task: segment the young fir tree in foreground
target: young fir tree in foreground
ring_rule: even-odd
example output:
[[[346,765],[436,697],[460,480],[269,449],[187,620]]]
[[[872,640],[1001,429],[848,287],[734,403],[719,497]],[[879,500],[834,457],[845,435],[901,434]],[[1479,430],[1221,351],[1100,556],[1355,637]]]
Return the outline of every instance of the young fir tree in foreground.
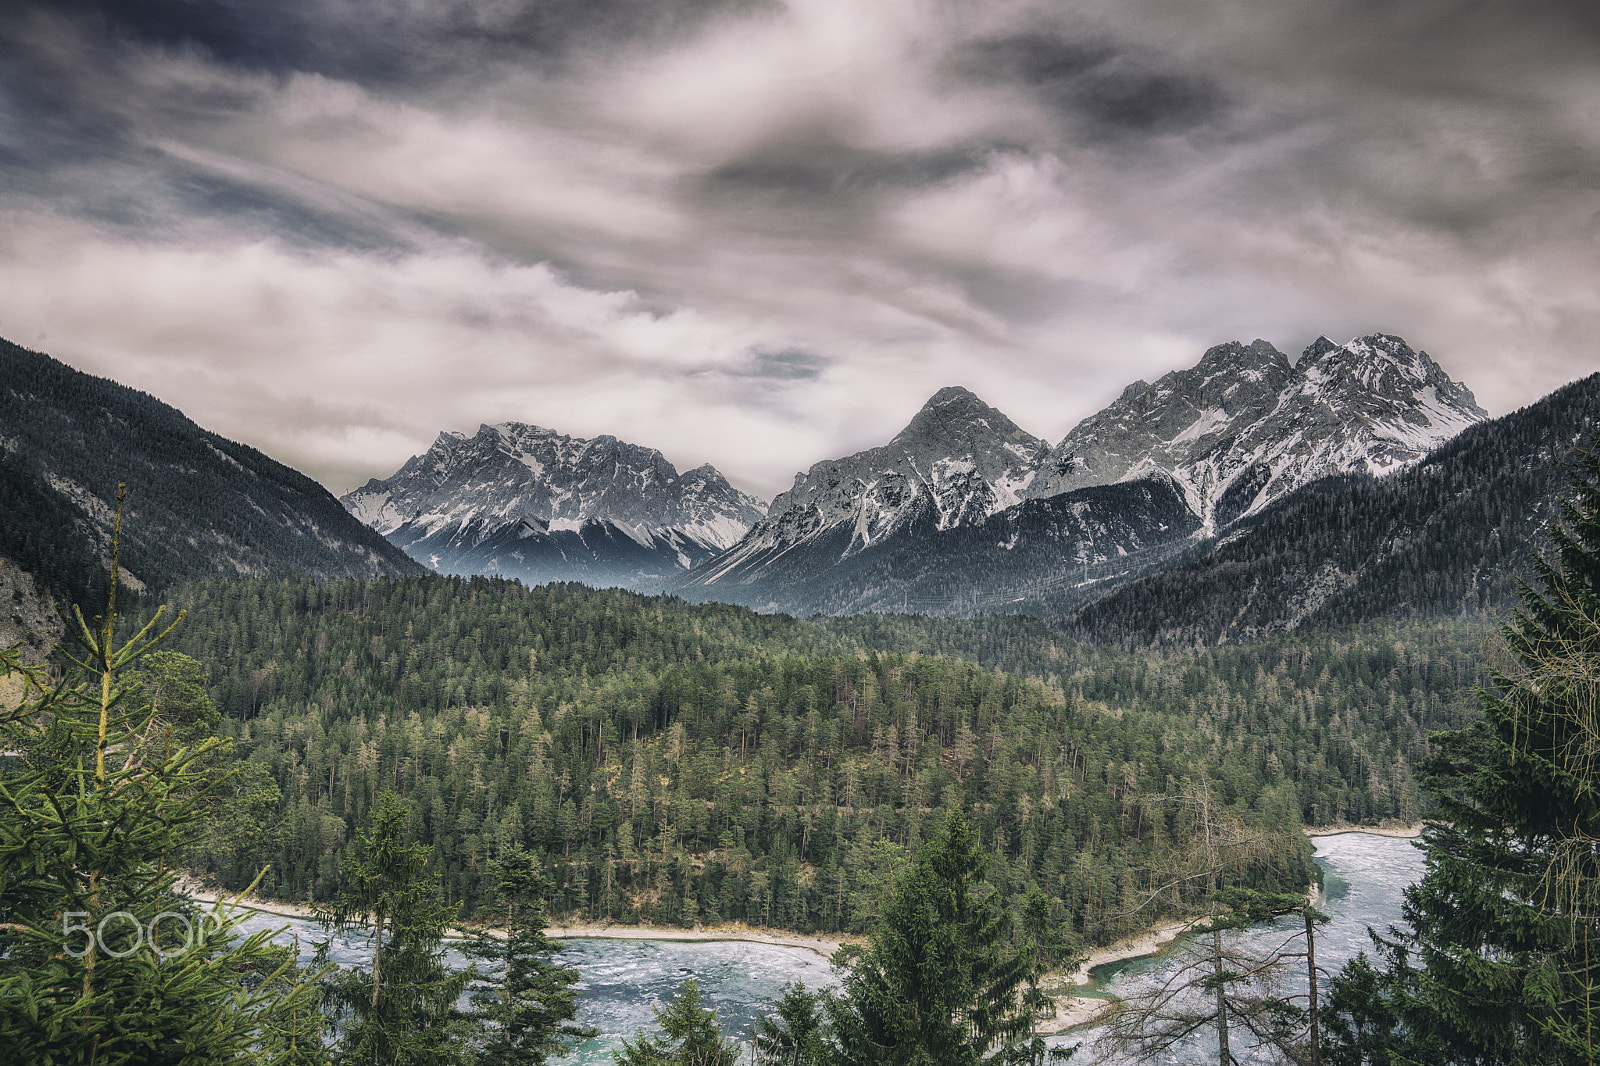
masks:
[[[702,1006],[698,983],[691,978],[683,982],[678,995],[665,1009],[655,1008],[655,1014],[662,1033],[656,1036],[639,1035],[631,1042],[624,1040],[622,1049],[612,1055],[618,1066],[735,1066],[740,1056],[738,1044],[727,1039],[713,1008]]]
[[[842,997],[829,1003],[828,1015],[840,1047],[839,1061],[854,1066],[956,1066],[1006,1060],[1032,1024],[1017,995],[1028,973],[1026,956],[1010,950],[1010,923],[986,877],[989,860],[962,814],[953,811],[933,838],[922,847],[914,865],[902,875],[862,958],[844,979]]]
[[[757,1048],[766,1061],[822,1066],[959,1066],[1067,1059],[1073,1048],[1046,1049],[1033,1024],[1039,1001],[1023,992],[1041,957],[1033,945],[1014,946],[1008,917],[985,878],[989,860],[962,814],[954,811],[919,852],[915,863],[901,874],[863,953],[855,961],[839,993],[808,993],[798,985],[786,991],[776,1014],[758,1025]]]
[[[1409,928],[1374,936],[1378,960],[1358,956],[1333,983],[1328,1051],[1332,1063],[1568,1064],[1593,1063],[1600,1054],[1600,708],[1600,454],[1580,452],[1573,475],[1573,497],[1563,505],[1564,528],[1554,530],[1555,558],[1533,562],[1538,587],[1523,586],[1521,608],[1502,634],[1516,665],[1483,694],[1484,719],[1466,729],[1435,737],[1436,755],[1424,766],[1446,822],[1424,830],[1427,864],[1424,879],[1407,890],[1403,915]]]
[[[540,1066],[552,1057],[566,1054],[574,1045],[597,1035],[597,1030],[572,1024],[576,1013],[578,971],[558,964],[551,957],[562,945],[546,937],[543,905],[550,886],[539,870],[537,858],[518,845],[488,863],[497,905],[505,910],[505,937],[480,934],[462,946],[465,953],[492,966],[492,979],[474,981],[470,996],[475,1021],[487,1027],[477,1039],[479,1061],[496,1066]]]
[[[0,1052],[10,1061],[47,1065],[280,1063],[313,1061],[320,1051],[312,985],[283,950],[270,946],[267,931],[242,939],[233,932],[238,919],[222,904],[204,911],[174,892],[179,857],[196,835],[205,790],[217,781],[208,764],[222,742],[213,737],[177,735],[152,707],[135,702],[128,674],[166,633],[154,620],[127,641],[116,638],[116,577],[112,578],[106,612],[91,624],[76,610],[69,621],[68,673],[52,684],[42,669],[21,666],[13,649],[0,654],[0,674],[21,673],[26,689],[20,705],[0,712],[0,747],[8,750],[0,776]],[[111,569],[117,572],[121,493]]]
[[[437,878],[426,871],[432,847],[410,842],[405,803],[387,790],[376,799],[367,830],[359,836],[359,855],[344,862],[340,870],[341,892],[331,905],[318,911],[317,918],[339,932],[371,930],[375,941],[371,968],[341,970],[326,982],[326,998],[344,1027],[337,1054],[340,1062],[376,1066],[455,1066],[467,1060],[468,1022],[456,1003],[474,975],[471,971],[452,972],[445,963],[443,937],[452,913],[439,897]],[[318,951],[325,957],[326,941]]]
[[[826,993],[808,990],[802,981],[786,987],[770,1013],[757,1019],[754,1035],[755,1058],[759,1066],[823,1066],[828,1062],[829,1036],[823,1015]]]

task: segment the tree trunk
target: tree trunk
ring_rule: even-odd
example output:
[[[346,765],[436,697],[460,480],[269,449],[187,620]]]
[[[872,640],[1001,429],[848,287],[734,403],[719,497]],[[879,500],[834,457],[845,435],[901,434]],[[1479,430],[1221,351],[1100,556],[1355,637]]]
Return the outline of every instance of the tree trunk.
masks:
[[[1311,1059],[1312,1066],[1321,1066],[1318,1009],[1318,986],[1315,956],[1313,921],[1310,913],[1305,913],[1305,920],[1307,943],[1309,1028]]]
[[[380,970],[382,939],[384,924],[384,915],[380,911],[377,916],[375,942],[372,972],[373,985],[372,990],[371,1004],[375,1009],[378,1003],[380,988]]]
[[[1215,990],[1217,1009],[1217,1022],[1219,1046],[1219,1066],[1234,1066],[1230,1050],[1225,986],[1221,979],[1224,967],[1224,962],[1219,930],[1213,930],[1214,974],[1218,982]]]

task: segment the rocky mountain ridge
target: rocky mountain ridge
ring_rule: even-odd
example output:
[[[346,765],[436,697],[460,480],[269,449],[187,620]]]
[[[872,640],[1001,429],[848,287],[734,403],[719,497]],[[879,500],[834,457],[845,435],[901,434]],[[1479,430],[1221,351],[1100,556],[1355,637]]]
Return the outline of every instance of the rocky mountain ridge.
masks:
[[[1153,385],[1137,381],[1107,408],[1083,420],[1052,449],[962,387],[942,389],[887,445],[812,465],[735,547],[669,584],[678,593],[791,611],[855,611],[929,585],[928,558],[980,572],[998,588],[1067,583],[1072,571],[1112,563],[1120,576],[1138,569],[1129,558],[1176,535],[1203,539],[1322,477],[1396,473],[1487,416],[1468,389],[1398,337],[1374,334],[1339,345],[1320,338],[1294,363],[1266,341],[1215,345],[1191,368],[1167,374]],[[1000,530],[997,517],[1027,502],[1069,497],[1091,488],[1150,481],[1167,481],[1179,494],[1193,522],[1152,503],[1164,490],[1152,486],[1127,517],[1109,514],[1110,497],[1076,500],[1011,523],[1013,533],[958,538],[947,535],[956,528]],[[933,584],[959,592],[927,601],[926,610],[961,610],[985,598],[969,582],[944,577]],[[873,584],[852,597],[826,570],[875,573]],[[981,557],[964,561],[947,551],[958,540]],[[873,568],[850,561],[864,552],[878,556]],[[1032,574],[1001,577],[1025,560]]]
[[[606,435],[587,440],[521,422],[482,425],[474,435],[443,431],[425,454],[413,457],[388,479],[375,479],[340,498],[349,512],[425,565],[445,573],[502,575],[531,581],[576,580],[603,584],[648,585],[714,556],[737,541],[762,514],[762,502],[738,490],[709,464],[681,473],[659,452]]]
[[[1045,599],[1035,611],[1056,618],[1063,629],[1099,644],[1182,647],[1254,640],[1305,626],[1341,626],[1379,618],[1501,618],[1518,603],[1517,583],[1533,577],[1533,556],[1550,551],[1550,532],[1561,520],[1561,497],[1571,492],[1566,469],[1600,431],[1600,373],[1564,386],[1528,407],[1470,427],[1422,460],[1390,477],[1335,477],[1312,483],[1237,524],[1227,535],[1201,542],[1165,565],[1107,590],[1087,603]]]
[[[1053,449],[1029,494],[1043,497],[1091,484],[1104,484],[1161,470],[1177,479],[1207,533],[1218,530],[1321,477],[1349,474],[1385,475],[1403,469],[1487,415],[1464,384],[1455,382],[1424,352],[1416,351],[1399,338],[1376,333],[1339,345],[1320,337],[1294,363],[1266,341],[1216,345],[1192,368],[1167,374],[1153,385],[1135,382],[1111,405],[1080,423]]]
[[[793,488],[775,498],[765,518],[754,525],[739,544],[707,566],[700,583],[709,585],[729,575],[747,573],[802,544],[839,541],[835,559],[844,559],[914,528],[942,530],[979,521],[1021,501],[1049,447],[962,387],[948,387],[933,395],[902,431],[885,445],[836,460],[823,460],[796,477]]]

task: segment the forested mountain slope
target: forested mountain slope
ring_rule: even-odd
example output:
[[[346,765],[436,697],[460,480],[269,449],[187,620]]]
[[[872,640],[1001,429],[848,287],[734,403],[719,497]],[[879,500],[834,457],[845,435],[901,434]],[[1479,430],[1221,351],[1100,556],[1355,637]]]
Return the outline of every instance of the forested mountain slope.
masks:
[[[1254,884],[1298,891],[1312,874],[1300,821],[1412,819],[1423,811],[1411,768],[1427,751],[1426,732],[1470,716],[1482,674],[1481,627],[1446,625],[1311,636],[1197,655],[1112,653],[1065,641],[1028,618],[964,622],[872,616],[819,623],[570,585],[530,589],[511,582],[433,577],[392,581],[229,580],[188,587],[176,602],[190,611],[175,645],[208,665],[214,694],[246,769],[240,783],[258,805],[257,830],[212,841],[202,859],[231,887],[272,863],[263,887],[277,896],[326,898],[350,838],[382,788],[396,788],[411,806],[452,901],[479,904],[487,860],[517,842],[542,852],[557,888],[550,910],[558,918],[689,924],[729,919],[808,930],[864,930],[904,856],[951,806],[965,810],[995,860],[994,880],[1008,898],[1036,883],[1065,907],[1086,937],[1102,941],[1152,919],[1129,911],[1181,844],[1179,797],[1186,781],[1203,782],[1235,814],[1275,842],[1248,877]]]
[[[73,369],[46,355],[0,340],[0,547],[0,552],[53,591],[86,603],[101,602],[118,483],[127,483],[128,498],[121,558],[136,587],[159,588],[194,578],[297,572],[325,579],[418,573],[421,567],[355,519],[320,484],[250,448],[202,429],[177,410],[144,393]]]
[[[1530,551],[1540,550],[1566,484],[1562,469],[1569,453],[1600,425],[1600,375],[1592,375],[1510,415],[1471,427],[1415,467],[1388,478],[1335,478],[1311,484],[1248,521],[1236,532],[1208,544],[1182,564],[1124,585],[1063,619],[1066,631],[1095,643],[1135,647],[1186,646],[1252,639],[1269,632],[1387,618],[1482,617],[1504,613],[1513,602],[1516,578],[1527,571]]]

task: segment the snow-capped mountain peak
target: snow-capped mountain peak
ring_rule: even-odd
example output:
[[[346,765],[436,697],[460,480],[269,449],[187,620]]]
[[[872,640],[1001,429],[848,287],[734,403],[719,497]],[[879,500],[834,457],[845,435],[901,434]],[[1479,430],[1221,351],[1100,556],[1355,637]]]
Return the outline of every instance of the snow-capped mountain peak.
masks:
[[[937,392],[887,444],[839,459],[816,463],[773,501],[766,517],[751,530],[742,543],[710,566],[706,580],[761,565],[761,560],[837,532],[842,543],[832,550],[837,557],[849,556],[916,524],[942,530],[977,521],[1020,502],[1050,447],[963,387],[947,387]]]
[[[1399,338],[1376,334],[1341,345],[1320,339],[1295,363],[1265,340],[1216,344],[1194,366],[1128,386],[1109,406],[1082,421],[1052,449],[962,387],[941,388],[886,445],[811,466],[736,547],[674,581],[677,590],[778,609],[813,611],[907,603],[905,582],[973,591],[975,578],[953,573],[951,560],[971,551],[986,581],[1059,582],[1069,569],[1087,584],[1088,567],[1217,531],[1311,481],[1334,474],[1386,474],[1418,460],[1484,414],[1467,389]],[[839,586],[847,578],[862,585],[853,592]]]
[[[1127,390],[1116,402],[1076,426],[1056,448],[1028,494],[1039,497],[1085,486],[1138,478],[1160,470],[1174,477],[1207,530],[1221,527],[1320,477],[1349,473],[1388,474],[1411,464],[1470,425],[1487,417],[1465,385],[1453,381],[1433,360],[1398,337],[1374,333],[1341,345],[1319,337],[1291,367],[1286,357],[1264,341],[1218,345],[1208,350],[1194,367],[1166,375],[1153,386]]]
[[[1028,495],[1039,499],[1090,485],[1115,483],[1159,470],[1172,474],[1187,490],[1197,514],[1204,512],[1203,496],[1179,472],[1197,456],[1222,448],[1240,424],[1264,417],[1278,403],[1283,391],[1297,377],[1286,356],[1263,340],[1246,345],[1235,341],[1209,348],[1194,367],[1166,374],[1153,385],[1131,386],[1109,406],[1081,422],[1052,451]]]
[[[1402,338],[1381,334],[1358,337],[1344,345],[1335,345],[1323,336],[1307,348],[1296,366],[1308,381],[1322,387],[1335,387],[1347,394],[1362,394],[1407,406],[1420,397],[1429,399],[1448,423],[1467,418],[1469,422],[1488,417],[1465,384],[1455,382],[1423,351],[1413,350]]]
[[[407,461],[390,479],[374,479],[341,499],[350,512],[428,565],[460,572],[495,571],[533,576],[484,546],[517,545],[531,550],[528,539],[568,534],[617,546],[624,537],[649,553],[665,552],[669,571],[699,562],[737,542],[764,511],[760,501],[736,489],[709,464],[681,474],[657,451],[604,435],[590,439],[569,436],[544,427],[508,422],[480,426],[476,434],[442,431],[428,451]],[[573,580],[593,577],[593,567],[571,573]],[[558,559],[565,549],[549,546],[543,555]],[[539,577],[563,576],[558,568]]]

